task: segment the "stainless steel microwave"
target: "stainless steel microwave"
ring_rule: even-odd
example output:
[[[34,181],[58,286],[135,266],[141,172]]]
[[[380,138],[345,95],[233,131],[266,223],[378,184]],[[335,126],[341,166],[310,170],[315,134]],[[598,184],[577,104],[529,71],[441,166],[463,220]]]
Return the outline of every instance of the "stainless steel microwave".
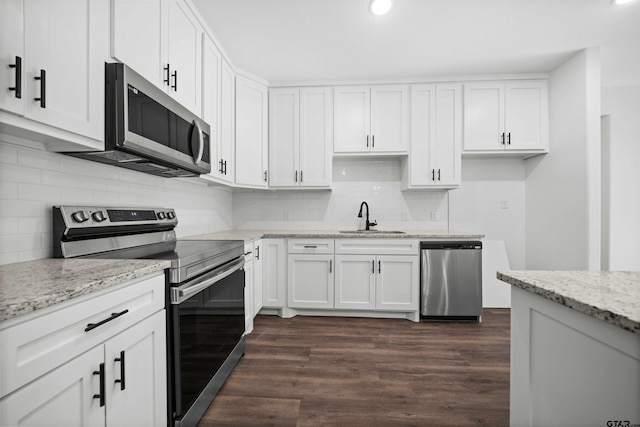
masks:
[[[130,169],[163,177],[186,177],[209,173],[211,169],[209,149],[210,126],[177,102],[161,89],[152,84],[124,64],[118,63],[106,63],[105,68],[105,151],[85,152],[66,153],[73,156]]]

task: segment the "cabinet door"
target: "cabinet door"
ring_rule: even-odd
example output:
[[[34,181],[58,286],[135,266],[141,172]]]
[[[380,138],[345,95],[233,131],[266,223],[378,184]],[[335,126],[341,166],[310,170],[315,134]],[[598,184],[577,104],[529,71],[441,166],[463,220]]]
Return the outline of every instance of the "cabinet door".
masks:
[[[268,155],[267,132],[267,111],[268,107],[267,100],[268,93],[266,87],[252,80],[241,76],[236,76],[236,124],[235,147],[236,157],[235,184],[251,187],[266,188],[268,179],[267,164]]]
[[[262,307],[263,301],[262,302],[263,294],[263,256],[262,252],[263,240],[259,240],[254,243],[254,258],[253,262],[254,266],[254,293],[253,298],[254,300],[253,313],[254,318],[258,314]]]
[[[435,177],[432,173],[433,166],[431,145],[435,144],[435,104],[436,96],[435,85],[413,85],[411,91],[411,129],[410,133],[411,143],[411,151],[409,156],[410,168],[410,185],[430,185],[434,183]]]
[[[202,30],[193,13],[184,0],[169,0],[168,11],[168,63],[170,67],[170,92],[173,97],[186,108],[197,114],[201,114],[201,46]]]
[[[25,0],[24,5],[24,33],[25,55],[23,65],[25,70],[24,91],[26,117],[46,124],[99,140],[104,139],[104,63],[108,56],[109,25],[105,17],[108,13],[107,1],[77,0],[61,2],[41,0]],[[36,80],[41,74],[45,72],[44,79]]]
[[[334,285],[333,262],[333,255],[320,255],[288,254],[288,307],[295,308],[334,308]]]
[[[211,39],[207,36],[203,34],[202,81],[202,117],[205,122],[210,125],[210,156],[212,167],[209,176],[219,178],[223,170],[221,162],[220,141],[220,110],[221,98],[220,94],[221,74],[221,65],[222,57],[220,52]]]
[[[253,329],[253,320],[254,316],[253,311],[254,301],[254,259],[253,254],[245,256],[244,274],[245,274],[245,306],[245,333],[250,333]],[[247,253],[247,245],[252,248],[253,244],[245,244],[245,253]]]
[[[335,308],[354,309],[370,310],[375,309],[375,257],[370,255],[335,255]]]
[[[263,261],[263,306],[271,308],[281,308],[285,306],[286,302],[287,275],[286,250],[285,240],[281,239],[263,239],[262,251]]]
[[[356,86],[354,87],[339,87],[334,89],[334,152],[339,153],[350,153],[366,152],[370,151],[370,91],[369,87]]]
[[[167,421],[166,345],[166,311],[162,310],[111,339],[105,345],[106,387],[107,398],[106,413],[108,425],[115,426],[165,426]]]
[[[332,162],[331,152],[333,139],[332,112],[333,102],[332,104],[331,88],[305,88],[300,90],[300,142],[299,157],[300,185],[307,187],[327,187],[331,185]]]
[[[285,187],[298,186],[300,182],[299,152],[300,144],[300,131],[299,127],[300,119],[300,89],[271,89],[269,97],[269,185],[273,187]]]
[[[377,274],[376,287],[376,297],[375,308],[383,310],[418,311],[419,271],[418,256],[390,256],[378,255],[375,268]]]
[[[515,81],[505,83],[505,130],[507,134],[507,149],[518,150],[545,150],[548,146],[548,90],[546,81]]]
[[[221,78],[220,97],[221,101],[220,108],[220,145],[219,158],[222,162],[222,171],[219,177],[228,182],[233,183],[235,178],[235,84],[235,73],[223,56],[221,67]]]
[[[504,130],[504,84],[500,82],[481,82],[464,84],[464,149],[469,151],[478,150],[499,150],[503,149],[502,141]]]
[[[431,146],[431,166],[433,170],[432,176],[436,185],[449,186],[458,186],[461,181],[461,159],[462,127],[462,107],[460,85],[453,84],[449,85],[436,85],[435,119],[435,138]]]
[[[371,130],[370,134],[372,150],[376,152],[407,152],[408,142],[407,136],[408,130],[408,88],[404,86],[390,85],[392,86],[374,86],[371,90]]]
[[[0,425],[7,426],[74,426],[78,427],[91,426],[105,426],[105,407],[100,405],[100,400],[93,397],[100,394],[100,376],[94,374],[99,368],[104,359],[104,347],[101,345],[92,349],[32,382],[15,392],[0,400]],[[111,404],[107,399],[106,404]]]
[[[165,69],[167,59],[163,51],[167,42],[167,34],[165,30],[167,25],[167,0],[150,1],[146,0],[112,0],[111,33],[111,56],[126,64],[155,85],[163,89],[168,89],[169,75]]]
[[[24,101],[26,97],[24,93],[25,82],[24,77],[25,62],[24,41],[24,19],[23,0],[1,0],[0,5],[0,108],[18,114],[23,114],[24,110]],[[16,57],[19,57],[22,62],[21,70],[16,69]],[[21,83],[16,92],[17,83]],[[14,90],[8,90],[8,88],[14,88]],[[10,68],[11,64],[15,68]],[[16,71],[21,71],[18,75]]]

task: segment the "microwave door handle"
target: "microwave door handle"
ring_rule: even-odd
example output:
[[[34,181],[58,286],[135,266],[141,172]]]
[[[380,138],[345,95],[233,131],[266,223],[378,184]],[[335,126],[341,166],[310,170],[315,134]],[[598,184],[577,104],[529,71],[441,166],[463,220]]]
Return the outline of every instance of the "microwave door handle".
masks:
[[[202,159],[204,150],[204,142],[203,133],[201,128],[197,120],[193,121],[194,126],[198,133],[198,140],[199,144],[198,153],[196,157],[194,159],[194,164],[197,164],[196,165],[200,163]]]
[[[220,271],[212,277],[203,281],[199,278],[179,287],[171,288],[171,304],[175,305],[181,303],[210,286],[223,279],[242,268],[245,264],[244,257],[241,257],[230,266],[226,266]]]

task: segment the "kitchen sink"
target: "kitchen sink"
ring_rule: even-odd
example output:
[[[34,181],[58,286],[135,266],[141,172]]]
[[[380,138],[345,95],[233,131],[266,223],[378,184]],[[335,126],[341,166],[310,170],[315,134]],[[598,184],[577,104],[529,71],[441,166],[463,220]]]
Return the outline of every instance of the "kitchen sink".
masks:
[[[341,230],[340,233],[357,234],[405,234],[407,233],[403,231],[391,230]]]

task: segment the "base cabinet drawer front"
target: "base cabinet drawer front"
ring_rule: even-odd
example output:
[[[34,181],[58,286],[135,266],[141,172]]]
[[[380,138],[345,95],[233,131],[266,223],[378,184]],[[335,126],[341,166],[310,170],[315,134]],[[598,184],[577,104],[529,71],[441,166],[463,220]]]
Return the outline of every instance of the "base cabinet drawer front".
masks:
[[[288,259],[288,307],[295,308],[334,308],[334,288],[333,255],[323,255],[289,254]]]
[[[417,256],[419,252],[419,240],[404,238],[399,239],[383,238],[367,238],[363,239],[353,238],[354,239],[335,239],[335,254],[350,254],[393,255],[413,255]]]
[[[49,312],[40,316],[25,315],[25,321],[0,331],[0,341],[3,345],[0,349],[0,378],[0,398],[71,359],[88,350],[164,308],[165,304],[165,275],[161,274],[144,278],[113,290],[98,291],[93,294],[60,304],[61,308]]]
[[[334,254],[334,239],[288,239],[288,254]]]
[[[397,310],[414,311],[419,309],[419,262],[417,256],[387,256],[381,255],[377,257],[376,298],[375,308],[383,310]]]
[[[335,308],[346,309],[367,310],[371,310],[375,309],[375,257],[370,255],[335,255],[336,264],[335,293]]]

